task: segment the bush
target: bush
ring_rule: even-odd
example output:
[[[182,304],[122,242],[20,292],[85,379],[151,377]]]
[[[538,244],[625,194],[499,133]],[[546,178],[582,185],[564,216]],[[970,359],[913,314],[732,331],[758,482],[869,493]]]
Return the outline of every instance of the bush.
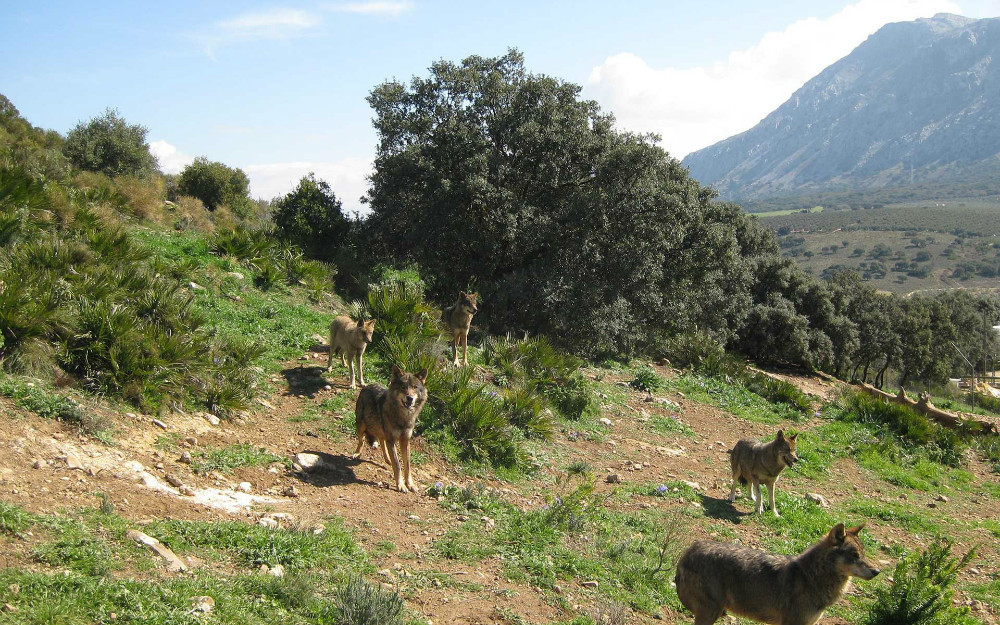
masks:
[[[316,179],[314,173],[302,178],[295,189],[285,196],[276,200],[273,205],[273,219],[279,234],[305,251],[310,257],[328,260],[333,259],[349,233],[350,223],[342,211],[342,205],[326,181]]]
[[[249,214],[251,203],[248,196],[249,179],[241,169],[231,168],[220,162],[209,161],[204,157],[198,157],[181,172],[177,182],[177,189],[179,193],[200,199],[208,210],[213,211],[226,204],[237,213],[244,216]]]
[[[690,367],[696,370],[700,368],[705,361],[710,358],[718,358],[726,354],[723,346],[707,332],[691,332],[677,335],[667,340],[664,345],[663,350],[666,356],[675,367],[682,368]]]
[[[650,366],[640,366],[636,371],[633,378],[628,385],[637,390],[650,394],[663,387],[663,380]]]
[[[891,583],[876,587],[874,600],[861,621],[862,625],[971,625],[980,622],[970,616],[968,608],[952,606],[955,585],[959,571],[966,567],[975,555],[975,550],[971,549],[962,557],[951,557],[952,542],[945,540],[939,540],[917,555],[913,554],[899,560],[893,573]]]
[[[129,124],[119,115],[118,111],[108,108],[103,115],[93,118],[88,123],[81,122],[68,133],[64,147],[64,153],[70,162],[78,168],[88,171],[99,172],[111,177],[128,175],[146,178],[153,174],[158,166],[156,159],[149,151],[149,147],[146,141],[147,129],[140,125]]]
[[[351,577],[335,591],[334,598],[335,607],[326,614],[321,615],[320,622],[332,625],[403,625],[403,601],[398,594],[367,583],[359,577]]]

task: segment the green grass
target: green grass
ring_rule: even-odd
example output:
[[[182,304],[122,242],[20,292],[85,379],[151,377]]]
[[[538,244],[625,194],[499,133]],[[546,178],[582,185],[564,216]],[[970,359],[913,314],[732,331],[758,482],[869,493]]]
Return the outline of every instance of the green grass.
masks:
[[[289,460],[285,457],[272,454],[264,449],[245,444],[239,444],[193,454],[191,467],[197,473],[209,473],[215,471],[226,473],[239,468],[266,465],[278,462],[288,464]]]
[[[751,421],[772,424],[776,424],[788,421],[797,421],[801,419],[801,413],[787,404],[770,402],[740,385],[731,384],[717,378],[685,373],[666,381],[667,389],[683,392],[687,399],[721,408],[737,416]]]

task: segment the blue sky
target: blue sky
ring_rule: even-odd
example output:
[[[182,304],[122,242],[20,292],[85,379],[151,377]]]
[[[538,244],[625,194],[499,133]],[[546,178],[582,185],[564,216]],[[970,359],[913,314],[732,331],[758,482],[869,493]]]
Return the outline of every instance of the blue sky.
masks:
[[[377,143],[365,97],[382,80],[422,75],[437,58],[458,61],[472,54],[496,56],[515,46],[525,54],[529,71],[553,75],[584,86],[584,94],[615,114],[624,129],[660,132],[663,146],[677,157],[749,128],[786,99],[798,86],[852,49],[883,24],[947,11],[974,17],[1000,17],[1000,0],[801,0],[686,2],[675,0],[632,2],[520,2],[487,3],[408,0],[342,2],[289,0],[281,2],[2,2],[0,13],[0,89],[32,124],[63,132],[113,106],[130,122],[143,124],[165,171],[176,171],[196,155],[245,169],[254,195],[267,198],[284,193],[308,170],[329,181],[347,208],[357,209]]]

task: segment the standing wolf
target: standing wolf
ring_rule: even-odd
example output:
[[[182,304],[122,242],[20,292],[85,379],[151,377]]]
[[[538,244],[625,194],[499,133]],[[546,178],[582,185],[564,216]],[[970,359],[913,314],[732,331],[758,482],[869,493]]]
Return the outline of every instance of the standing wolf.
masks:
[[[786,437],[780,429],[772,441],[763,444],[754,439],[742,439],[729,451],[731,464],[733,481],[728,500],[734,502],[739,483],[750,483],[751,498],[756,504],[756,513],[763,513],[763,500],[759,485],[764,484],[768,489],[770,506],[775,516],[779,516],[775,503],[775,483],[781,471],[786,467],[790,467],[799,460],[796,454],[796,434]]]
[[[452,334],[452,348],[453,364],[458,365],[458,346],[461,345],[463,365],[467,365],[467,342],[473,316],[478,312],[477,299],[477,293],[467,293],[460,291],[459,298],[454,305],[447,307],[443,310],[442,320],[449,328]]]
[[[375,320],[356,322],[346,315],[340,315],[333,320],[330,327],[330,340],[327,372],[332,369],[333,356],[340,353],[343,365],[347,367],[349,358],[351,379],[350,388],[355,390],[355,357],[357,361],[357,372],[361,385],[365,385],[363,374],[363,355],[368,345],[372,342]]]
[[[397,489],[402,492],[413,491],[417,489],[411,477],[409,444],[417,418],[427,398],[426,386],[427,370],[422,370],[416,374],[406,373],[397,366],[393,366],[392,378],[388,388],[376,384],[365,386],[361,391],[357,400],[355,413],[357,426],[358,443],[353,457],[358,458],[367,439],[369,446],[377,440],[382,450],[383,457],[392,469]],[[396,448],[397,441],[399,446],[399,455]]]
[[[732,614],[775,625],[813,625],[821,618],[823,611],[840,598],[852,577],[870,580],[881,572],[865,561],[865,550],[858,537],[863,525],[848,529],[842,524],[836,524],[826,536],[807,550],[794,558],[765,552],[734,544],[700,540],[693,543],[679,559],[674,581],[680,602],[695,615],[695,625],[711,625],[728,612]]]

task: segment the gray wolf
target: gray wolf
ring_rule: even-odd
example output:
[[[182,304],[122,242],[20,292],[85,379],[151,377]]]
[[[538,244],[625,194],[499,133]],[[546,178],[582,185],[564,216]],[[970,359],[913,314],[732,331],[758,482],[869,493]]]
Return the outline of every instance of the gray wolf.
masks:
[[[452,339],[451,343],[453,364],[458,365],[458,345],[462,346],[462,363],[467,366],[467,342],[473,316],[478,312],[477,299],[477,293],[467,293],[460,291],[458,300],[454,305],[444,308],[442,316],[442,320],[448,327],[452,334]]]
[[[393,366],[392,378],[388,388],[375,384],[365,386],[360,392],[355,408],[358,442],[353,458],[358,458],[366,441],[370,445],[377,441],[382,450],[383,458],[392,469],[397,489],[402,492],[413,491],[417,489],[411,477],[409,444],[417,418],[427,398],[426,382],[427,369],[414,374],[404,372],[399,366]],[[397,442],[400,451],[397,456]]]
[[[858,537],[863,525],[848,529],[842,524],[837,524],[817,543],[796,557],[772,554],[739,545],[709,541],[695,541],[683,554],[678,562],[675,579],[677,593],[683,605],[695,615],[695,625],[711,625],[728,612],[764,623],[779,625],[814,625],[821,617],[824,611],[841,597],[852,577],[870,580],[881,572],[865,560],[865,550]]]
[[[763,513],[763,500],[759,485],[764,484],[768,489],[770,506],[775,516],[780,516],[775,505],[775,483],[783,468],[793,466],[799,459],[796,454],[796,434],[786,437],[780,429],[775,438],[766,444],[754,439],[742,439],[729,451],[733,481],[728,500],[734,502],[739,483],[750,483],[751,498],[756,504],[756,513]]]
[[[330,348],[327,371],[332,369],[333,357],[335,353],[340,355],[344,367],[348,366],[349,358],[351,379],[350,388],[355,389],[355,357],[357,361],[357,371],[361,386],[365,385],[363,374],[363,355],[368,345],[372,342],[375,320],[356,322],[346,315],[340,315],[331,322],[330,331]]]

